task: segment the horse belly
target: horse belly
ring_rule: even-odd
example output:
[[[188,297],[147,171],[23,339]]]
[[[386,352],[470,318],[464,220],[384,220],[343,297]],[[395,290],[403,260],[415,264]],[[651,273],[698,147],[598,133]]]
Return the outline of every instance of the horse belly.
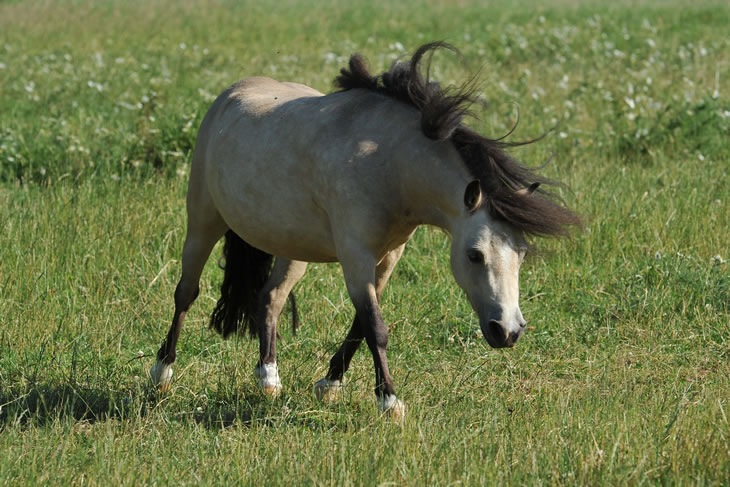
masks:
[[[286,215],[266,215],[263,219],[259,213],[249,213],[247,208],[239,206],[228,215],[224,215],[224,219],[235,232],[251,245],[270,254],[283,257],[289,259],[310,262],[331,262],[337,260],[336,253],[328,224],[310,214],[300,211]]]
[[[219,212],[230,228],[251,245],[270,254],[296,260],[311,262],[327,262],[336,260],[336,253],[327,213],[316,205],[314,194],[309,192],[307,182],[290,175],[285,177],[278,171],[262,171],[263,164],[250,163],[233,166],[221,167],[209,186],[210,192]]]

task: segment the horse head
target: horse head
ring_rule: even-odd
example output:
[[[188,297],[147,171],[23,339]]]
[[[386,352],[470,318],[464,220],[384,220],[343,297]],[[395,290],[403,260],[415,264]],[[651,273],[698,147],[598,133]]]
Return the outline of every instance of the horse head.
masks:
[[[495,348],[510,347],[516,344],[525,329],[526,323],[519,306],[519,270],[527,251],[527,242],[522,230],[491,215],[482,205],[483,197],[479,182],[475,180],[467,186],[464,196],[464,210],[462,216],[452,228],[451,269],[457,283],[465,292],[472,307],[478,315],[481,329],[489,345]],[[529,198],[538,186],[534,185],[516,192],[515,197]]]

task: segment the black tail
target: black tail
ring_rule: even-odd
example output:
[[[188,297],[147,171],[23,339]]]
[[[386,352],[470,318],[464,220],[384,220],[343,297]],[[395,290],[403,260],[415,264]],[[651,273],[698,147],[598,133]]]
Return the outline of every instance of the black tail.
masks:
[[[259,298],[259,294],[269,277],[274,256],[252,247],[231,230],[225,233],[225,241],[223,251],[223,257],[225,261],[223,282],[221,286],[221,295],[211,316],[210,326],[225,337],[237,331],[243,332],[248,331],[252,337],[258,336],[258,327],[255,321]]]
[[[221,287],[221,295],[211,316],[210,326],[225,337],[236,332],[244,333],[248,331],[251,337],[257,337],[259,332],[256,316],[259,300],[259,295],[270,275],[273,260],[273,256],[248,244],[230,229],[225,233],[225,241],[223,250],[224,266],[224,278]],[[293,294],[290,294],[290,303],[292,307],[292,324],[295,334],[298,321],[298,314]]]

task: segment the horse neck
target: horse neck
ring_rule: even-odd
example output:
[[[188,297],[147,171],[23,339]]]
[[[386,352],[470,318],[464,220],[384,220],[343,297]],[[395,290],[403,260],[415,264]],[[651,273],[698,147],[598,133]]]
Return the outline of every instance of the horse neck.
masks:
[[[455,227],[462,218],[464,211],[464,191],[469,182],[474,179],[469,173],[455,149],[449,142],[431,143],[431,150],[412,152],[407,159],[401,159],[407,167],[401,169],[401,173],[406,175],[401,187],[406,189],[408,194],[403,197],[408,203],[408,211],[421,224],[437,226],[453,234]]]

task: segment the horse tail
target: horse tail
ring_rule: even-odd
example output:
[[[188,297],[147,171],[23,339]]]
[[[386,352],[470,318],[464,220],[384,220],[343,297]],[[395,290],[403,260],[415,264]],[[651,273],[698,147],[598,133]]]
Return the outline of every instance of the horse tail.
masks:
[[[260,294],[270,276],[273,260],[273,256],[254,247],[247,243],[230,229],[225,234],[223,257],[225,263],[222,267],[224,271],[224,278],[221,287],[221,295],[211,316],[210,327],[227,338],[231,333],[249,331],[250,336],[255,337],[259,336],[259,329],[256,320]],[[288,298],[290,306],[292,331],[295,336],[299,322],[299,315],[294,294],[290,293]]]
[[[254,247],[247,243],[231,230],[225,233],[225,241],[223,251],[224,267],[224,278],[221,287],[221,295],[211,316],[210,327],[226,337],[237,331],[244,334],[247,330],[252,337],[257,337],[259,333],[256,317],[260,293],[268,279],[272,268],[273,256]]]

